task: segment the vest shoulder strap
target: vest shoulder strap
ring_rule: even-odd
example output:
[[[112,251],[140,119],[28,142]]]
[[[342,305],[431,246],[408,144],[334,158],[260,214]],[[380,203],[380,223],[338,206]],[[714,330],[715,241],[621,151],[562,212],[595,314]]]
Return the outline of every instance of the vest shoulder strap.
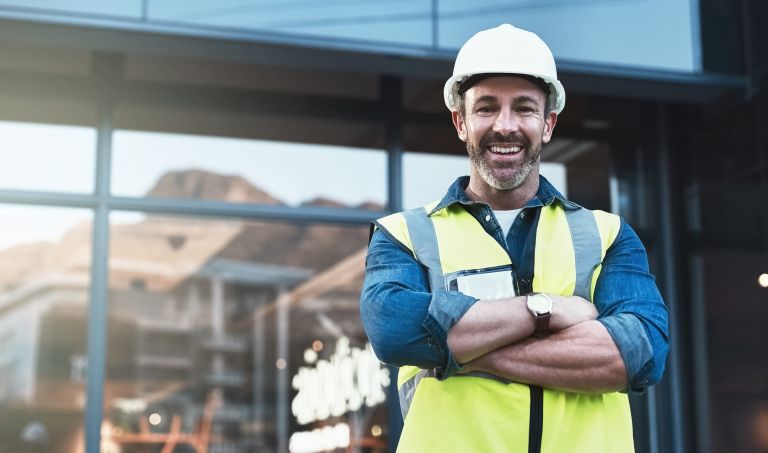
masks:
[[[600,233],[602,250],[602,256],[604,257],[606,253],[617,237],[621,226],[621,220],[620,216],[600,210],[593,211],[593,213]]]
[[[388,236],[413,253],[413,247],[409,232],[402,213],[395,213],[379,219],[373,222],[373,229],[377,228],[383,231]]]
[[[535,285],[541,291],[554,285],[561,291],[575,295],[591,301],[597,277],[607,250],[615,239],[620,223],[619,216],[601,211],[594,211],[581,207],[563,207],[559,202],[542,208],[537,233]],[[552,278],[552,266],[561,267],[555,274],[569,275],[568,279]],[[562,285],[569,279],[573,286],[569,289]],[[543,279],[546,273],[548,285]]]
[[[437,203],[432,203],[426,206],[408,210],[379,219],[374,224],[389,234],[410,250],[417,261],[427,268],[429,276],[430,289],[444,289],[443,275],[437,238],[434,225],[428,214]]]
[[[417,260],[426,267],[428,271],[431,290],[444,289],[444,280],[437,237],[434,224],[428,215],[428,207],[423,207],[403,212],[410,238],[412,239],[413,249],[412,249]]]

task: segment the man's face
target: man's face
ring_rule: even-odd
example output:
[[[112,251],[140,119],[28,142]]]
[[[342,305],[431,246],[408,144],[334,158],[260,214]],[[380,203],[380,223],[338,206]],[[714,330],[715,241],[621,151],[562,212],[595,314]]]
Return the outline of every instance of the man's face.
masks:
[[[508,190],[515,189],[526,181],[537,166],[542,145],[550,140],[557,118],[556,113],[552,112],[545,116],[546,96],[536,85],[519,77],[509,76],[498,76],[485,79],[472,86],[465,94],[465,111],[463,115],[459,112],[453,112],[453,121],[460,139],[466,143],[474,173],[487,185],[498,190]]]

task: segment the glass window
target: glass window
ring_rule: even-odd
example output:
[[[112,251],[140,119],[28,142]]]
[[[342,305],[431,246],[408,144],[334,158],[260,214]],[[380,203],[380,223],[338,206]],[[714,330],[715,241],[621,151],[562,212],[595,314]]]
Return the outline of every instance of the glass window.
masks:
[[[404,152],[403,157],[403,208],[410,209],[425,205],[433,201],[440,200],[445,194],[449,186],[460,176],[469,174],[470,168],[470,163],[467,156],[457,156],[410,152]]]
[[[638,1],[616,0],[596,0],[574,1],[548,0],[504,2],[497,0],[478,0],[471,3],[459,0],[441,0],[438,7],[440,16],[438,47],[449,49],[457,49],[476,32],[508,22],[518,27],[535,32],[549,45],[558,60],[625,66],[643,67],[692,72],[701,68],[697,55],[699,51],[698,12],[694,2],[687,0],[650,0]]]
[[[697,346],[702,353],[698,358],[706,366],[708,387],[703,390],[708,393],[710,408],[707,419],[703,419],[712,451],[747,451],[762,452],[768,450],[768,397],[764,391],[768,377],[768,336],[763,322],[768,318],[768,278],[760,276],[768,273],[768,255],[764,252],[737,251],[733,249],[704,249],[695,259],[700,264],[692,267],[692,281],[699,318],[698,334],[706,337],[706,347]]]
[[[47,124],[0,121],[0,135],[3,141],[3,149],[0,155],[0,187],[13,189],[88,193],[93,191],[95,164],[96,132],[93,128]]]
[[[285,36],[318,37],[341,42],[358,41],[363,43],[396,45],[405,50],[409,47],[425,47],[454,51],[476,32],[506,22],[538,33],[549,45],[558,59],[583,63],[642,67],[691,72],[701,68],[698,7],[688,0],[647,0],[643,1],[613,0],[566,1],[552,0],[503,2],[498,0],[478,0],[472,3],[460,0],[440,0],[436,5],[430,0],[392,0],[385,2],[370,0],[338,0],[322,3],[300,0],[278,2],[267,0],[245,4],[237,0],[228,0],[217,3],[155,0],[149,2],[148,19],[163,22],[173,22],[238,31],[269,31]],[[433,37],[433,17],[437,17],[437,36]]]
[[[267,40],[303,41],[327,47],[366,48],[385,46],[410,54],[431,50],[453,53],[474,33],[506,22],[537,33],[547,42],[559,60],[590,64],[649,68],[674,71],[697,72],[702,68],[698,3],[687,0],[570,0],[520,0],[516,1],[480,0],[469,2],[462,0],[388,0],[336,0],[324,2],[305,0],[265,0],[246,2],[239,0],[220,0],[214,3],[207,0],[125,0],[106,2],[97,1],[16,0],[0,3],[0,9],[23,12],[38,10],[57,15],[117,16],[121,19],[153,22],[162,27],[181,25],[185,33],[197,29],[198,34],[228,35],[236,39],[249,38],[263,41],[265,32],[270,35]]]
[[[373,0],[338,0],[322,3],[303,0],[280,1],[270,0],[247,3],[237,0],[222,0],[216,3],[201,1],[191,2],[184,0],[149,1],[149,19],[164,22],[180,22],[211,27],[245,30],[273,31],[281,34],[311,36],[336,39],[346,39],[425,46],[431,45],[432,35],[432,0],[392,0],[385,2]]]
[[[87,210],[0,205],[0,216],[3,220],[3,234],[0,238],[0,451],[18,452],[45,451],[68,452],[83,451],[83,427],[86,396],[85,383],[87,370],[86,339],[90,277],[91,242],[90,225],[92,215]]]
[[[570,138],[566,136],[553,139],[543,147],[541,154],[542,164],[542,174],[549,179],[560,192],[571,200],[590,209],[597,209],[613,212],[617,203],[614,197],[618,196],[612,188],[611,181],[613,150],[609,143],[596,140]]]
[[[47,10],[52,13],[75,13],[104,15],[127,16],[140,19],[142,10],[142,0],[114,0],[106,2],[95,0],[6,0],[0,3],[0,8],[29,10],[32,9],[38,9]]]
[[[282,204],[293,206],[303,205],[344,208],[382,209],[386,198],[386,154],[382,151],[359,148],[191,135],[120,130],[114,134],[113,176],[113,194],[122,196],[190,198],[245,203]]]
[[[360,324],[358,304],[368,233],[368,226],[306,225],[152,216],[130,213],[111,214],[109,348],[106,388],[104,442],[121,446],[127,452],[169,447],[175,433],[177,442],[218,451],[320,451],[360,446],[386,448],[387,412],[384,394],[390,379],[386,368],[375,359]]]

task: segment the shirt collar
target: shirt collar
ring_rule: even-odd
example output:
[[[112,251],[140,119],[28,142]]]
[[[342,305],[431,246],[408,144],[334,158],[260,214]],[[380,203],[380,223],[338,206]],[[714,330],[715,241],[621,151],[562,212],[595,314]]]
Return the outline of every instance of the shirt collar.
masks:
[[[532,207],[549,206],[556,200],[560,201],[563,206],[566,210],[571,210],[580,209],[579,205],[565,198],[545,177],[540,175],[539,178],[539,185],[536,196],[529,200],[525,207],[528,208]],[[430,216],[439,211],[457,203],[467,206],[474,205],[487,205],[486,203],[473,201],[467,196],[465,190],[469,182],[469,176],[461,176],[450,186],[446,194],[438,204],[427,214]]]

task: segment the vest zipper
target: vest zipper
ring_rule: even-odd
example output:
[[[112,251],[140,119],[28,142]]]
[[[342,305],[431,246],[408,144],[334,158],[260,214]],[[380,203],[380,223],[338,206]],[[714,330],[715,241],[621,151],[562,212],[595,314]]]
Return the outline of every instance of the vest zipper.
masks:
[[[530,385],[530,408],[529,431],[529,436],[528,453],[541,453],[541,445],[543,425],[543,391],[542,387]]]

